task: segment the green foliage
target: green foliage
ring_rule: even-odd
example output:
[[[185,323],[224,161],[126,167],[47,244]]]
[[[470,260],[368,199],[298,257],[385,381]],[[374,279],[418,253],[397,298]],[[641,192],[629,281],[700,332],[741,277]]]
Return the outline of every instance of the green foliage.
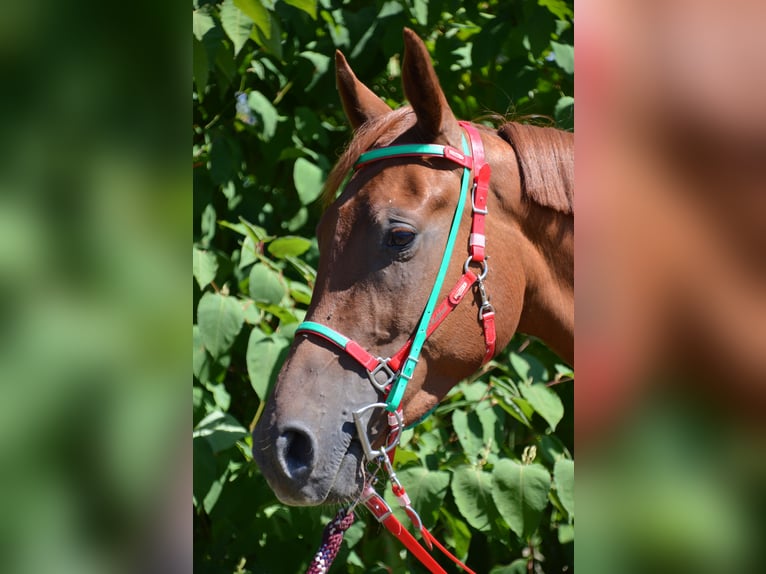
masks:
[[[252,461],[249,428],[261,411],[298,323],[304,317],[314,284],[318,254],[313,232],[322,210],[317,203],[325,177],[350,135],[334,85],[333,52],[341,48],[360,77],[393,107],[401,104],[400,68],[403,26],[411,27],[425,39],[449,102],[460,118],[475,119],[494,112],[509,116],[545,116],[562,128],[573,128],[573,4],[565,1],[463,3],[452,0],[421,0],[364,2],[332,0],[195,0],[193,14],[193,154],[194,176],[193,276],[194,302],[193,355],[195,572],[302,572],[319,544],[322,528],[335,512],[326,508],[287,508],[278,503]],[[479,572],[525,572],[531,559],[539,571],[554,572],[573,565],[573,374],[541,342],[519,335],[479,378],[458,384],[429,419],[404,435],[404,446],[397,451],[396,470],[427,526]],[[423,571],[361,511],[362,518],[348,532],[333,572]]]

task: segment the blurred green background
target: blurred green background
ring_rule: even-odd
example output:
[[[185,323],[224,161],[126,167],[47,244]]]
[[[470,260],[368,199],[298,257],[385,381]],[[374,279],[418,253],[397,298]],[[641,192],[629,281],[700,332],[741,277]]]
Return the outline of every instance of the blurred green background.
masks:
[[[0,112],[3,138],[0,144],[0,571],[8,573],[150,571],[163,565],[175,571],[189,571],[191,527],[184,518],[191,490],[191,448],[184,429],[188,415],[188,315],[191,302],[187,279],[187,243],[191,213],[191,175],[186,157],[189,110],[187,90],[191,59],[184,11],[178,3],[139,2],[121,6],[85,1],[53,3],[34,1],[4,5],[0,19]]]

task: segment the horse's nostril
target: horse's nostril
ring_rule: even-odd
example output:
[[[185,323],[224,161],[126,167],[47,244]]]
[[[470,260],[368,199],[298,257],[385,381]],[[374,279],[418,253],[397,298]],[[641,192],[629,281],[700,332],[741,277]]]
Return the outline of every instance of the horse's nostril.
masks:
[[[314,462],[315,444],[313,436],[308,430],[293,427],[284,431],[278,438],[276,443],[279,460],[283,470],[288,477],[294,479],[299,479],[310,473]]]

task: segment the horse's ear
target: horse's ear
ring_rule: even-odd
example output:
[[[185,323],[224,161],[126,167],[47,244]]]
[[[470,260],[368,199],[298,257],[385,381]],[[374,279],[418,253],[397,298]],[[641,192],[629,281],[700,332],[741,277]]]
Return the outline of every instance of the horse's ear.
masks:
[[[402,74],[404,94],[410,103],[417,117],[418,124],[426,135],[434,138],[440,135],[448,137],[455,132],[459,133],[459,126],[442,90],[425,44],[411,29],[405,28],[403,33],[405,45],[404,60],[402,68]]]
[[[391,111],[390,107],[361,82],[357,78],[353,72],[343,54],[338,50],[335,55],[336,71],[336,81],[345,113],[353,129],[356,130],[367,121]]]

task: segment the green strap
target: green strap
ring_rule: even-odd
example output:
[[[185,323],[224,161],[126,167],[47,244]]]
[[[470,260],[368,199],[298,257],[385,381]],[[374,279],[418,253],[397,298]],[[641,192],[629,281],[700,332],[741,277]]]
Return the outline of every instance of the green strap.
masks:
[[[440,267],[434,284],[416,332],[410,352],[387,398],[387,411],[394,412],[398,408],[408,383],[414,372],[424,343],[427,337],[427,328],[440,294],[443,282],[449,266],[470,182],[470,169],[465,167],[462,177],[460,194],[451,226]],[[471,156],[471,150],[466,141],[465,135],[462,135],[462,146],[465,154]],[[395,146],[399,147],[430,147],[428,146]],[[396,148],[386,148],[378,151],[387,151]]]
[[[410,155],[434,155],[443,157],[446,146],[434,144],[409,144],[405,145],[392,146],[373,150],[361,154],[355,165],[355,167],[365,163],[389,157],[405,156]]]
[[[331,341],[340,347],[344,349],[350,340],[336,331],[319,323],[309,321],[305,321],[300,323],[296,331],[308,331],[316,333]]]

